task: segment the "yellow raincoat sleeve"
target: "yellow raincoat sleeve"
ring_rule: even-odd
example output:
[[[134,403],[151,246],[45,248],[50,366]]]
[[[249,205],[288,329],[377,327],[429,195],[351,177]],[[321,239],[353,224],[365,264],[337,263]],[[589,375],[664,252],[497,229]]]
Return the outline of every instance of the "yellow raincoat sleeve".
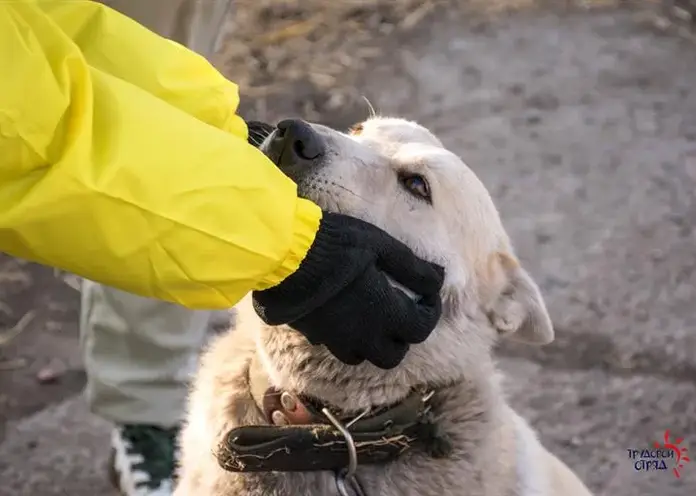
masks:
[[[216,107],[236,91],[195,54],[161,38],[103,7],[96,10],[87,2],[64,2],[82,4],[83,27],[68,30],[67,17],[52,16],[52,2],[0,2],[0,63],[5,72],[0,81],[0,251],[65,270],[126,291],[202,309],[232,307],[247,291],[273,286],[296,269],[314,238],[322,213],[316,205],[296,197],[296,186],[256,149],[245,143],[246,128],[234,115],[234,110]],[[113,29],[110,18],[120,19],[119,36],[137,38],[141,61],[169,60],[165,84],[148,84],[128,75],[122,64],[91,63],[79,46],[90,31],[94,40],[100,39],[100,30]],[[197,106],[196,88],[219,88]],[[78,26],[80,8],[73,6],[69,18]]]
[[[90,66],[126,81],[207,123],[246,139],[247,131],[244,121],[236,114],[239,98],[237,85],[226,79],[203,57],[175,42],[159,36],[120,13],[94,0],[42,0],[39,5],[71,40],[77,45]]]

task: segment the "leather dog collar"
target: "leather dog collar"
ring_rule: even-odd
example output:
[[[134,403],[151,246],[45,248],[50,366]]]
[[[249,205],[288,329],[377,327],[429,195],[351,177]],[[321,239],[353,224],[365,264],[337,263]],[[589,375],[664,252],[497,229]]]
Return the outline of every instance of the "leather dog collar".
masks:
[[[234,472],[303,471],[340,471],[348,465],[350,442],[356,448],[358,465],[367,464],[384,464],[395,460],[404,453],[418,446],[435,456],[447,456],[448,450],[432,449],[433,443],[443,444],[432,421],[431,400],[433,393],[425,388],[417,388],[405,399],[395,404],[380,409],[369,415],[360,415],[351,419],[328,407],[329,411],[346,427],[352,439],[348,440],[341,432],[321,411],[321,405],[315,400],[299,395],[292,396],[310,413],[309,421],[301,425],[255,425],[243,426],[232,429],[225,435],[216,453],[219,464],[223,469]],[[273,406],[283,392],[268,386],[268,377],[258,372],[261,367],[253,362],[250,372],[252,396],[271,424]]]

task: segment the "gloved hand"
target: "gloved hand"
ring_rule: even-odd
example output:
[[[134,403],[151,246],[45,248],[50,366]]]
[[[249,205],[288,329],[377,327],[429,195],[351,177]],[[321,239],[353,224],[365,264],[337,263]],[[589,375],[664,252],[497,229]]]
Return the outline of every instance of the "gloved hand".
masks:
[[[355,218],[333,213],[324,212],[315,240],[298,270],[275,287],[253,293],[254,307],[260,318],[269,325],[288,324],[301,333],[313,344],[324,344],[333,355],[346,364],[356,365],[366,360],[383,369],[393,368],[403,360],[411,344],[423,342],[436,326],[441,314],[441,302],[439,294],[444,278],[444,269],[416,257],[409,248],[375,226]],[[422,297],[416,301],[391,285],[385,274]]]

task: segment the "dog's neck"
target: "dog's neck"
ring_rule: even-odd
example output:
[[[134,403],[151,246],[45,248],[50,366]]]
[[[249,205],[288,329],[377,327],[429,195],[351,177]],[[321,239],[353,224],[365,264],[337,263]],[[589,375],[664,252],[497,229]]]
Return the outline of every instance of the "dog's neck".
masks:
[[[503,434],[505,420],[500,414],[507,411],[492,360],[478,357],[480,368],[464,367],[468,374],[453,382],[444,380],[435,386],[429,405],[432,410],[435,429],[430,445],[417,447],[412,453],[421,461],[415,462],[409,457],[395,462],[390,470],[395,474],[411,474],[413,463],[438,466],[447,479],[457,479],[463,473],[472,474],[466,494],[487,494],[489,486],[501,487],[500,494],[507,494],[507,488],[514,484],[514,464],[509,453],[499,453],[496,447],[504,435],[513,436],[512,432]],[[352,367],[341,364],[321,348],[309,345],[303,337],[290,331],[276,328],[263,330],[258,334],[254,359],[258,358],[271,383],[280,389],[318,398],[346,412],[359,415],[366,409],[393,405],[406,398],[416,383],[414,375],[419,371],[408,372],[396,370],[386,371],[364,364]],[[487,467],[502,463],[502,458],[507,470],[494,480],[477,478]],[[380,469],[367,465],[360,468],[362,480],[380,481]],[[416,487],[428,487],[428,481],[415,481]],[[297,483],[292,473],[281,477]],[[380,486],[373,486],[372,493],[379,494]]]
[[[426,383],[437,386],[429,404],[432,410],[435,429],[430,439],[443,442],[440,447],[455,450],[443,460],[435,456],[439,443],[433,443],[425,450],[420,443],[409,455],[392,463],[390,470],[392,474],[404,474],[403,478],[395,475],[389,483],[393,494],[417,491],[424,492],[431,483],[427,475],[413,479],[413,463],[426,468],[425,473],[437,468],[450,488],[459,487],[462,473],[471,475],[467,494],[478,495],[489,493],[482,488],[493,484],[507,487],[514,482],[507,476],[497,477],[493,482],[480,477],[486,467],[500,463],[501,455],[496,448],[503,422],[499,414],[503,410],[504,399],[498,386],[497,377],[490,355],[482,352],[474,360],[473,347],[469,349],[470,360],[463,360],[458,380],[451,382],[443,370],[456,370],[456,367],[441,367],[435,362],[428,368],[426,358],[445,353],[451,344],[446,342],[427,353],[414,346],[402,365],[388,372],[366,364],[350,367],[336,360],[322,347],[311,346],[300,334],[289,329],[264,327],[257,318],[249,321],[236,332],[245,333],[250,342],[248,365],[256,361],[272,386],[285,391],[317,398],[346,413],[361,414],[367,408],[387,407],[404,400],[415,385]],[[271,479],[265,474],[246,474],[242,480],[255,481],[271,493],[273,488],[290,488],[298,494],[313,494],[317,487],[326,489],[334,484],[331,474],[323,472],[298,474],[275,472]],[[359,464],[359,474],[362,481],[372,485],[371,494],[383,494],[383,467]],[[267,417],[255,413],[253,422],[246,420],[239,426],[269,424]],[[511,474],[515,467],[510,461],[507,473]],[[451,356],[446,364],[459,363]],[[401,482],[409,480],[408,492]],[[250,381],[250,372],[247,368],[246,380]]]
[[[438,389],[463,381],[483,393],[491,391],[490,383],[494,375],[493,361],[477,357],[476,368],[465,366],[456,374],[443,375],[436,364],[432,364],[431,373],[422,368],[397,367],[391,370],[384,370],[367,363],[349,367],[336,359],[325,348],[310,345],[303,336],[291,329],[268,328],[262,327],[256,335],[258,359],[268,377],[269,385],[279,389],[320,399],[344,412],[357,414],[364,411],[395,404],[407,397],[415,388]],[[460,371],[467,370],[466,378]]]

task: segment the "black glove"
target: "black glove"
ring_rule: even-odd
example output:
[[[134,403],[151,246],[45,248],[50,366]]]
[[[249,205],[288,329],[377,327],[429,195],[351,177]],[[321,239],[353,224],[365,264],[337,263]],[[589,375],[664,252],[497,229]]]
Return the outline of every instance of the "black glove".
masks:
[[[408,247],[373,225],[352,217],[325,212],[314,242],[297,271],[276,286],[266,290],[253,292],[254,307],[260,318],[269,325],[288,324],[301,333],[313,344],[322,344],[343,363],[354,365],[366,360],[383,369],[393,368],[403,360],[411,344],[423,342],[436,326],[441,314],[441,302],[439,294],[444,278],[444,269],[416,257]],[[390,284],[385,274],[421,297],[416,301]]]

